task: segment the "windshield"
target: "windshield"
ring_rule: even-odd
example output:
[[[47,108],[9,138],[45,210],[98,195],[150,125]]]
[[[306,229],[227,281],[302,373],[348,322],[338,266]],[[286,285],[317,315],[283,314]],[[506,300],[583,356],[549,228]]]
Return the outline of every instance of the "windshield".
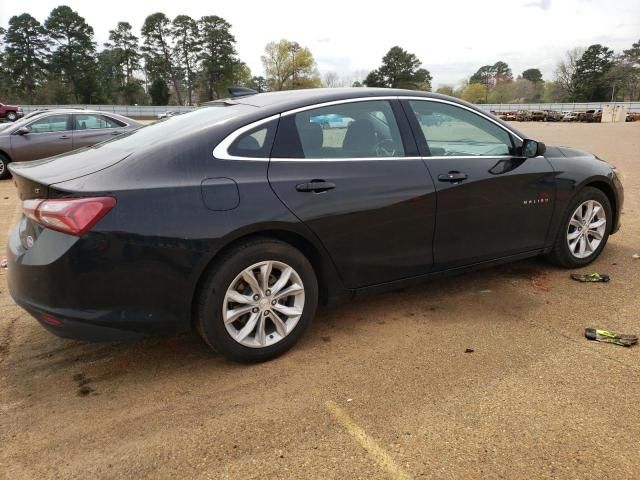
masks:
[[[96,147],[108,146],[113,145],[114,147],[132,150],[151,145],[186,134],[192,133],[200,129],[209,127],[250,111],[255,110],[256,107],[245,105],[238,104],[230,106],[205,107],[180,115],[172,116],[152,124],[126,133],[120,136],[97,145]]]

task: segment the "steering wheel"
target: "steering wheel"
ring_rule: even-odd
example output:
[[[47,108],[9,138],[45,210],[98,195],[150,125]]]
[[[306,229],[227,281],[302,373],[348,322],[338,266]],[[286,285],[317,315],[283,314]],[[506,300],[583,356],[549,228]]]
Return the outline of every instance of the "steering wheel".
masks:
[[[377,157],[390,157],[395,156],[396,152],[396,147],[394,142],[390,139],[383,139],[376,144],[374,148]]]

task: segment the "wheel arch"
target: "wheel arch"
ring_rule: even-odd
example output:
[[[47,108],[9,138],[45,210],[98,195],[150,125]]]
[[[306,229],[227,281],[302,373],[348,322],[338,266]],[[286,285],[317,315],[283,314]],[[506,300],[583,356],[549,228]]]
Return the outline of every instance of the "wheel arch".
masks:
[[[611,223],[612,227],[616,225],[618,221],[618,206],[617,204],[618,200],[616,196],[615,192],[613,188],[606,180],[602,179],[590,179],[582,185],[578,192],[583,190],[584,188],[589,187],[595,188],[602,191],[607,197],[611,203],[612,213],[613,218]]]
[[[13,162],[12,161],[11,155],[5,150],[7,149],[0,148],[0,155],[2,155],[8,159],[9,163]]]
[[[348,290],[344,288],[342,282],[332,261],[321,245],[307,238],[299,232],[284,228],[266,228],[234,235],[227,239],[209,260],[199,274],[195,286],[192,291],[190,319],[193,327],[193,322],[196,317],[198,297],[209,273],[212,269],[216,268],[219,258],[227,252],[242,243],[258,239],[275,239],[286,243],[299,250],[310,262],[317,276],[319,292],[319,301],[323,304],[334,303],[344,296],[348,296]]]

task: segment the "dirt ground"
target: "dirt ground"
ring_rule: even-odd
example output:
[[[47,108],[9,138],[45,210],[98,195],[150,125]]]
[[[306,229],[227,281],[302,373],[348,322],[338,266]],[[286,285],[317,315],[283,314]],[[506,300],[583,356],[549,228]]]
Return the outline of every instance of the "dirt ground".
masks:
[[[552,144],[588,149],[618,166],[627,191],[621,232],[612,237],[601,258],[589,269],[612,275],[609,284],[582,284],[569,280],[568,273],[537,259],[443,280],[322,310],[304,340],[286,356],[263,365],[234,365],[209,351],[195,335],[118,344],[87,344],[53,337],[13,303],[6,289],[6,271],[0,271],[0,479],[62,478],[361,479],[393,478],[640,479],[640,367],[640,347],[626,348],[584,340],[584,327],[595,325],[640,334],[640,261],[631,257],[640,250],[640,124],[530,124],[515,125],[533,137]],[[0,182],[0,249],[5,250],[5,234],[17,212],[16,193],[10,181]]]

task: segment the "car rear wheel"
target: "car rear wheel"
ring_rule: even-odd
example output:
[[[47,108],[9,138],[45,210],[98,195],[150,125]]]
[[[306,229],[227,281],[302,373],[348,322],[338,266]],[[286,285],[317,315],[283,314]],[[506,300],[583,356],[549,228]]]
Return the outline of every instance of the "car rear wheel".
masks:
[[[4,154],[0,153],[0,180],[5,179],[10,177],[10,173],[8,168],[9,160]]]
[[[312,266],[303,254],[286,243],[268,239],[261,239],[241,244],[223,256],[211,269],[203,283],[198,302],[197,325],[200,334],[207,344],[227,358],[239,362],[260,362],[274,358],[286,352],[298,341],[313,319],[317,305],[318,297],[317,279]]]
[[[550,254],[550,258],[558,265],[568,268],[574,268],[586,266],[592,262],[599,256],[607,242],[612,226],[613,214],[611,204],[608,198],[601,190],[591,187],[587,187],[579,192],[569,205],[553,249]]]
[[[15,112],[11,111],[12,112],[8,112],[6,116],[8,120],[12,122],[16,120],[17,119],[17,115]]]

